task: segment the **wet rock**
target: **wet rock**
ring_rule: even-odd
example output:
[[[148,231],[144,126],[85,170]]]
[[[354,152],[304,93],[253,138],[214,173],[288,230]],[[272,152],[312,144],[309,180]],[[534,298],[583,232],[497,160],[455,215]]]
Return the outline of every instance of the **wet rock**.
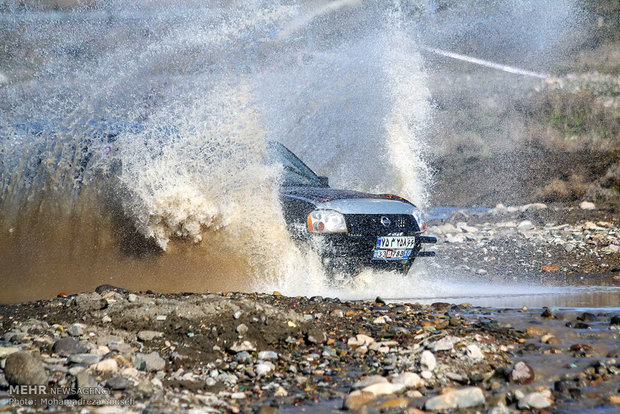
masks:
[[[359,390],[355,390],[348,395],[344,402],[344,408],[348,410],[356,410],[370,402],[374,400],[377,397],[371,392],[367,392]]]
[[[610,325],[620,325],[620,315],[616,315],[612,317],[610,321]]]
[[[69,337],[65,337],[60,339],[55,342],[52,348],[52,351],[57,354],[63,356],[67,356],[75,354],[87,353],[88,349],[83,345],[74,339]]]
[[[422,387],[425,383],[419,375],[415,373],[409,372],[405,372],[398,375],[392,379],[392,384],[399,384],[403,385],[407,388],[413,388],[413,389]]]
[[[388,382],[387,378],[384,377],[379,375],[372,375],[356,382],[351,386],[353,390],[357,389],[361,389],[371,385],[382,383],[386,383]]]
[[[477,387],[470,387],[434,397],[426,401],[425,406],[425,410],[438,411],[461,408],[466,408],[478,406],[485,403],[485,398],[481,389]]]
[[[589,312],[584,312],[577,317],[577,321],[578,320],[586,322],[592,322],[597,320],[596,316],[593,314]]]
[[[543,328],[542,328],[538,326],[531,326],[526,329],[526,333],[528,337],[539,337],[545,334],[546,333]]]
[[[280,412],[277,408],[273,407],[265,406],[263,407],[261,407],[257,414],[280,414]]]
[[[518,384],[523,385],[529,384],[533,382],[535,378],[535,374],[533,368],[525,362],[520,361],[516,363],[509,375],[509,381],[514,384]]]
[[[404,408],[408,407],[409,403],[409,400],[405,398],[400,397],[396,398],[392,398],[385,401],[378,405],[379,410],[388,410],[392,408]]]
[[[549,308],[545,307],[543,313],[542,311],[541,317],[547,319],[554,319],[555,317],[554,315]]]
[[[105,387],[110,389],[113,390],[125,390],[130,385],[129,381],[125,378],[121,376],[115,376],[106,381],[105,386]]]
[[[437,365],[435,357],[432,352],[426,350],[422,352],[422,354],[420,358],[420,363],[423,369],[430,370],[428,371],[433,371]]]
[[[316,344],[322,344],[326,342],[327,338],[326,333],[322,330],[318,328],[312,328],[308,333],[306,338],[309,343]]]
[[[144,342],[147,341],[151,341],[156,338],[160,338],[163,337],[163,333],[158,331],[147,330],[143,330],[138,332],[137,337],[140,341]]]
[[[10,354],[6,359],[4,369],[4,374],[8,383],[12,385],[46,385],[48,381],[48,378],[42,363],[36,358],[29,353],[20,351]]]
[[[276,360],[278,359],[278,355],[276,352],[272,351],[262,351],[258,353],[258,359],[267,361],[268,360]]]
[[[90,365],[98,363],[100,359],[99,355],[87,353],[83,353],[81,354],[74,354],[70,356],[69,355],[68,361],[71,362],[69,363]]]
[[[552,403],[551,394],[548,390],[541,392],[536,392],[528,394],[522,398],[518,402],[518,408],[523,409],[541,409],[549,407]]]
[[[590,327],[589,325],[583,322],[578,322],[573,325],[573,327],[576,329],[589,329]]]
[[[137,369],[144,371],[159,371],[164,370],[165,366],[165,360],[161,358],[157,352],[152,352],[148,354],[140,353],[136,354],[135,359],[135,365]]]

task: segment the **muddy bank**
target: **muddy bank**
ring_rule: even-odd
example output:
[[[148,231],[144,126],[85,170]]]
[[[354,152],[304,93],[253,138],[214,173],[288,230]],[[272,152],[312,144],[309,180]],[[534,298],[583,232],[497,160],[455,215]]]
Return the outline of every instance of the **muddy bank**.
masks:
[[[86,400],[88,410],[120,411],[180,412],[192,409],[196,412],[332,412],[347,409],[363,412],[415,412],[455,408],[465,411],[507,412],[512,409],[576,412],[586,409],[612,412],[618,409],[620,315],[615,311],[582,312],[533,309],[494,309],[438,303],[428,306],[377,301],[349,302],[325,298],[284,297],[278,294],[140,294],[103,286],[95,292],[37,302],[0,306],[0,407],[18,411],[41,409],[63,410]],[[43,395],[26,391],[18,394],[15,384],[42,384]],[[43,406],[25,408],[26,401],[42,402]]]

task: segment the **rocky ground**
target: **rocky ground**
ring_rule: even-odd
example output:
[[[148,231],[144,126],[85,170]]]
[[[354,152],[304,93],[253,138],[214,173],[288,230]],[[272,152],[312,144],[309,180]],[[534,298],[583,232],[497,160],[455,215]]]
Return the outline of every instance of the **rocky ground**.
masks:
[[[457,269],[482,278],[518,279],[553,284],[591,284],[620,286],[620,215],[615,207],[598,207],[588,201],[573,206],[565,204],[545,204],[539,203],[508,207],[501,205],[475,213],[470,210],[456,210],[447,219],[429,221],[429,232],[438,236],[439,241],[436,247],[438,258],[432,265],[445,269]]]
[[[209,413],[214,412],[334,412],[342,409],[368,413],[439,411],[453,409],[460,411],[504,413],[516,410],[574,412],[586,410],[612,412],[620,408],[620,348],[620,314],[608,311],[588,313],[534,309],[492,309],[442,303],[427,306],[376,301],[350,302],[324,298],[286,297],[279,294],[137,294],[104,285],[95,292],[16,305],[0,305],[0,409],[21,412],[43,409],[65,411],[69,408],[107,413],[132,411]],[[43,389],[16,388],[15,385],[44,385]]]

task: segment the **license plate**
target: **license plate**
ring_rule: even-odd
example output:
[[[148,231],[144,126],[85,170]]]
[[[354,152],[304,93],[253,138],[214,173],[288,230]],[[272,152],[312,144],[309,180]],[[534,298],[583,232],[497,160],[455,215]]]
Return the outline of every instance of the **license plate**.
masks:
[[[377,238],[377,243],[375,249],[411,249],[415,247],[415,237],[399,236],[382,236]]]
[[[411,254],[412,249],[375,249],[373,252],[373,256],[372,260],[408,260]]]

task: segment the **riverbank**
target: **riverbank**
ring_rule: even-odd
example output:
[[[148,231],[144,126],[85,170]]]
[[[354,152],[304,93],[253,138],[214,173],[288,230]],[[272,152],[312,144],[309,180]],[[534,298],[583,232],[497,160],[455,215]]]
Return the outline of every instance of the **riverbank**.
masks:
[[[611,310],[590,311],[480,308],[465,304],[434,303],[428,306],[400,303],[385,303],[381,300],[344,302],[327,298],[286,297],[279,294],[178,294],[134,293],[103,285],[94,292],[48,300],[0,306],[0,361],[0,405],[4,410],[27,411],[38,409],[66,410],[67,406],[89,398],[93,404],[104,402],[106,407],[88,406],[98,412],[142,411],[159,412],[302,412],[333,412],[343,409],[371,412],[386,411],[415,413],[449,408],[500,413],[515,409],[583,411],[618,409],[620,314]],[[43,384],[43,395],[28,393],[17,395],[10,384]],[[38,401],[44,395],[48,407],[25,407],[26,401]],[[50,394],[60,388],[68,391],[63,395]]]

